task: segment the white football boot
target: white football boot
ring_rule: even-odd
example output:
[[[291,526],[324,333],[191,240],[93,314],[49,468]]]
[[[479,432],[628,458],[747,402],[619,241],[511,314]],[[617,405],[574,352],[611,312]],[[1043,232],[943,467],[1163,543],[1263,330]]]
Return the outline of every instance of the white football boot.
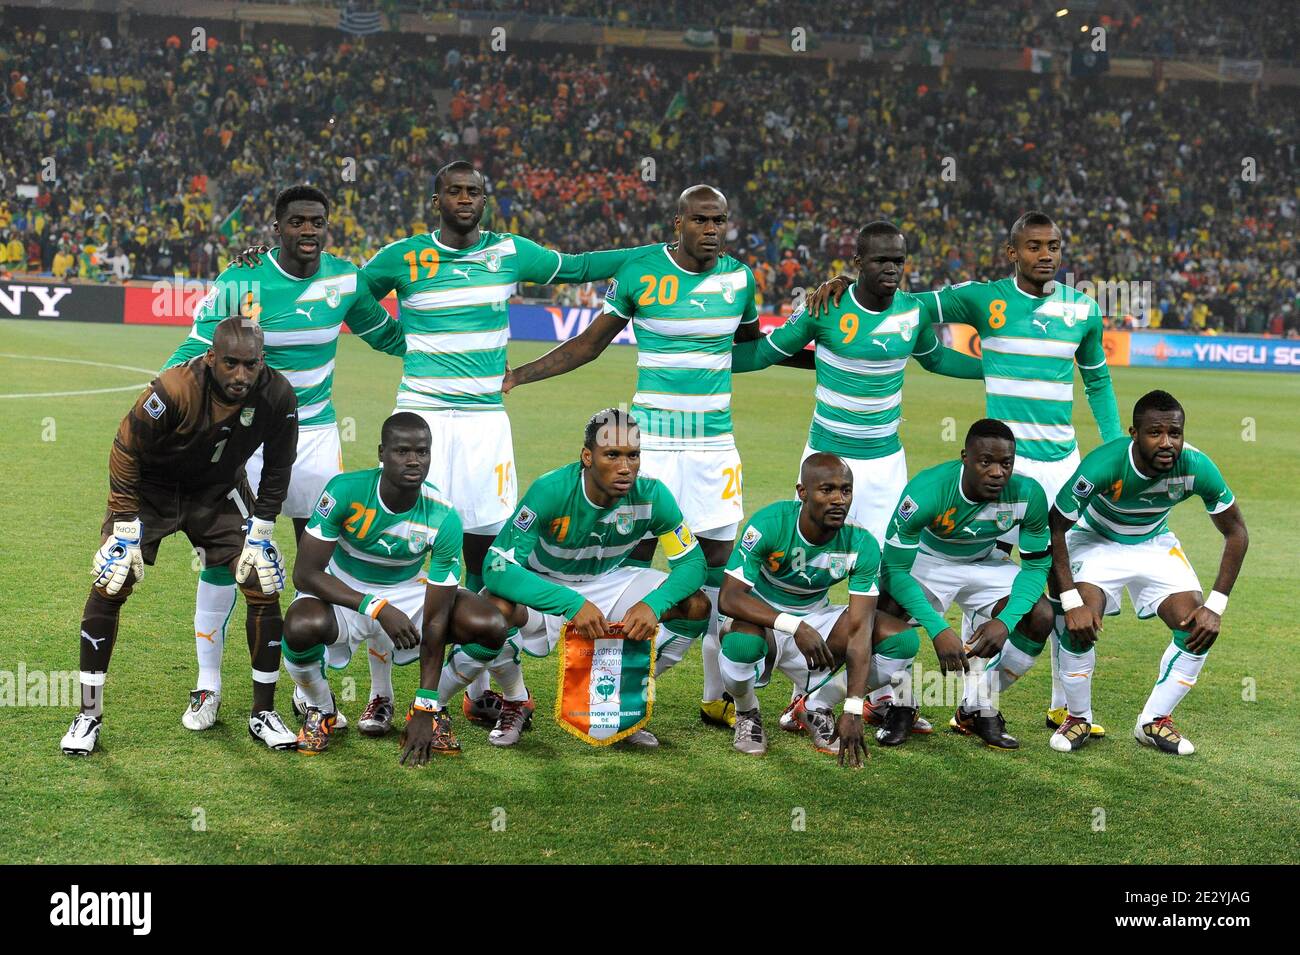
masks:
[[[182,724],[188,729],[195,731],[202,731],[210,728],[215,724],[221,700],[220,692],[211,690],[198,689],[191,691],[189,704],[182,716]]]
[[[265,710],[249,718],[249,733],[252,738],[264,742],[269,748],[279,750],[295,750],[297,746],[297,734],[289,730],[277,712],[273,710]]]
[[[78,713],[66,734],[61,738],[61,749],[64,754],[75,756],[88,756],[95,748],[102,726],[102,717],[91,717],[84,713]]]

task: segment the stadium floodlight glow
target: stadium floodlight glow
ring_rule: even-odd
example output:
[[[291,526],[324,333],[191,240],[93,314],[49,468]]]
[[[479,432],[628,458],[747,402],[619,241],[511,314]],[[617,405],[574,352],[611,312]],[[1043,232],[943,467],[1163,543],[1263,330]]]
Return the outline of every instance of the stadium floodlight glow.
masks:
[[[1059,18],[1067,16],[1069,12],[1068,8],[1060,8],[1056,13],[1056,17]]]
[[[1085,24],[1080,27],[1080,32],[1088,32],[1089,28],[1089,25]]]

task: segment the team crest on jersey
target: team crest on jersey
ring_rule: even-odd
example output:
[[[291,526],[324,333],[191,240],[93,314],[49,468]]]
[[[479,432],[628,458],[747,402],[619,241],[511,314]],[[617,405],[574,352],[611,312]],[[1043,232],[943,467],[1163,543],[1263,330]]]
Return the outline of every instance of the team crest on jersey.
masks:
[[[486,252],[484,256],[484,262],[487,269],[491,272],[499,272],[501,265],[500,253],[496,251],[492,250]]]
[[[918,505],[910,496],[905,496],[898,509],[897,513],[899,518],[903,521],[908,521],[918,509]]]
[[[845,576],[847,567],[846,559],[840,555],[835,555],[830,557],[829,566],[829,570],[832,577],[837,580],[841,579]]]
[[[327,518],[335,505],[335,499],[327,492],[322,492],[321,496],[314,511],[323,518]]]
[[[520,506],[519,510],[513,522],[516,527],[526,533],[535,521],[537,514],[526,506]]]
[[[752,550],[762,536],[761,532],[755,527],[751,526],[746,529],[741,540],[741,547],[747,550]]]
[[[150,416],[156,420],[159,419],[166,409],[165,404],[155,391],[144,403],[143,408]]]
[[[1095,485],[1084,476],[1080,475],[1072,486],[1072,493],[1079,498],[1086,498],[1093,492]]]
[[[1071,563],[1071,575],[1077,575],[1081,571],[1082,563],[1081,561],[1075,561]]]
[[[427,531],[418,531],[412,530],[408,536],[408,544],[410,552],[416,554],[423,552],[428,542],[429,538]]]
[[[628,535],[632,533],[634,525],[634,511],[623,509],[617,512],[615,519],[615,527],[617,532],[621,535]]]
[[[900,334],[903,341],[907,342],[911,340],[915,325],[911,320],[901,320],[899,324]]]
[[[732,304],[735,300],[735,289],[730,280],[721,280],[719,284],[721,289],[725,303]]]
[[[1014,510],[1010,508],[999,508],[996,513],[995,520],[996,525],[999,530],[1004,532],[1010,529],[1014,521]]]
[[[329,286],[325,291],[325,300],[328,307],[332,309],[337,307],[341,300],[341,295],[337,287]]]
[[[1168,480],[1166,490],[1171,500],[1178,501],[1184,496],[1187,490],[1186,483],[1186,478],[1177,478]]]
[[[250,427],[254,419],[255,409],[253,408],[245,408],[241,410],[240,417],[240,422],[243,427]]]

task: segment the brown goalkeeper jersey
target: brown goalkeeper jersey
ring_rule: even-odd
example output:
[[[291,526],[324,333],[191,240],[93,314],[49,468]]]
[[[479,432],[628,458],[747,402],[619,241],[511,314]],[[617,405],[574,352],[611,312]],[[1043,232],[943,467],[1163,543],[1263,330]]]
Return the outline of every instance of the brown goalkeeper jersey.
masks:
[[[236,487],[245,479],[245,463],[262,444],[264,463],[253,515],[259,519],[275,520],[286,495],[297,448],[297,401],[293,388],[282,374],[267,366],[242,402],[230,403],[222,397],[201,356],[162,372],[140,396],[119,427],[109,458],[109,511],[114,518],[133,518],[138,512],[142,485],[179,488],[182,492]]]

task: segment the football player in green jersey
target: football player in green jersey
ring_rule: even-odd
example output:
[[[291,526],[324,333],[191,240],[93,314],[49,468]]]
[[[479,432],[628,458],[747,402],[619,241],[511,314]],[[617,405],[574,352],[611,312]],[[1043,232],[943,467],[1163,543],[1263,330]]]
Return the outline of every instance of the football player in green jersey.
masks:
[[[734,726],[735,706],[725,697],[718,665],[717,597],[743,512],[741,462],[731,430],[731,355],[734,344],[759,338],[754,277],[747,266],[722,252],[729,212],[726,197],[711,185],[694,185],[680,193],[675,221],[676,243],[657,245],[623,265],[608,288],[603,312],[581,334],[507,374],[504,390],[566,373],[595,359],[631,321],[638,341],[638,377],[631,411],[643,434],[642,467],[669,488],[701,543],[710,570],[705,592],[715,610],[703,626],[682,620],[669,627],[683,638],[666,649],[681,656],[693,637],[703,636],[704,681],[700,717],[712,725]],[[641,566],[649,566],[656,546],[650,538],[631,557]]]
[[[957,732],[980,737],[988,746],[1003,749],[1018,748],[995,704],[995,697],[1028,669],[1043,648],[1053,623],[1053,613],[1043,592],[1050,565],[1048,503],[1039,483],[1014,472],[1016,441],[1008,425],[983,418],[969,428],[960,458],[922,471],[907,484],[896,505],[884,548],[882,606],[904,618],[913,618],[930,633],[942,671],[968,671],[964,696],[949,724]],[[954,602],[979,623],[966,647],[942,616]],[[1017,566],[998,545],[999,538],[1018,527],[1022,561]],[[987,665],[968,666],[967,658],[988,658]]]
[[[381,467],[336,475],[322,492],[302,540],[293,574],[299,592],[286,615],[283,653],[286,667],[309,704],[297,745],[298,751],[311,755],[325,751],[336,722],[334,698],[322,673],[325,662],[335,669],[346,666],[356,648],[382,633],[393,643],[395,663],[420,662],[420,682],[401,740],[401,761],[423,764],[431,754],[457,754],[461,750],[436,692],[445,644],[462,643],[461,649],[487,659],[495,657],[505,643],[505,621],[488,599],[459,588],[462,535],[458,515],[428,480],[431,438],[427,424],[417,415],[403,411],[384,421],[378,453]],[[384,699],[377,717],[386,733],[394,717],[391,700]]]
[[[1138,742],[1178,756],[1195,752],[1192,743],[1172,724],[1171,713],[1197,680],[1208,652],[1219,635],[1223,613],[1247,552],[1248,534],[1239,506],[1212,459],[1184,440],[1185,413],[1178,401],[1165,391],[1151,391],[1136,402],[1128,438],[1111,441],[1090,452],[1057,497],[1050,515],[1054,569],[1065,614],[1065,631],[1060,635],[1062,676],[1067,695],[1068,716],[1050,740],[1052,748],[1065,753],[1079,748],[1088,740],[1091,720],[1091,681],[1103,615],[1117,614],[1125,588],[1140,620],[1158,616],[1173,633],[1158,670],[1156,683],[1136,722],[1134,734]],[[1200,497],[1225,543],[1210,596],[1203,600],[1201,585],[1166,518],[1174,505],[1194,494]]]
[[[706,620],[710,608],[700,589],[707,574],[703,554],[670,490],[659,480],[640,475],[640,426],[624,411],[607,408],[591,418],[586,427],[580,461],[542,475],[529,489],[513,518],[496,538],[485,570],[487,588],[513,627],[507,651],[489,665],[506,694],[501,721],[488,738],[497,746],[517,743],[526,718],[520,707],[528,699],[518,662],[519,651],[535,657],[549,655],[566,623],[588,638],[605,638],[616,628],[629,640],[656,640],[655,678],[681,659],[666,648],[680,638],[661,625],[675,619]],[[485,664],[457,655],[444,668],[440,694],[444,701],[473,678]],[[632,563],[628,558],[647,533],[664,545],[670,568],[668,574]],[[657,747],[657,737],[643,728],[625,739],[630,746]]]
[[[341,468],[341,450],[332,390],[338,338],[344,323],[371,348],[400,357],[406,348],[399,324],[359,285],[359,268],[322,250],[327,241],[329,199],[317,188],[299,184],[281,191],[275,201],[273,227],[280,244],[250,269],[235,264],[222,271],[196,310],[191,333],[164,365],[169,369],[207,351],[217,323],[227,316],[241,315],[259,323],[264,331],[266,364],[282,373],[294,388],[300,413],[297,455],[282,512],[293,520],[295,536],[299,540],[323,487]],[[228,620],[235,604],[235,585],[224,566],[204,566],[197,588],[194,630],[199,674],[181,723],[191,730],[206,730],[215,723],[221,697],[221,663]],[[261,448],[247,461],[247,478],[255,495],[260,487],[263,460]],[[381,686],[377,695],[392,694]]]
[[[482,588],[482,562],[489,546],[516,506],[517,484],[511,427],[502,400],[509,334],[508,302],[520,284],[580,283],[608,278],[639,250],[619,249],[566,255],[522,237],[481,228],[487,193],[485,178],[467,161],[452,161],[435,174],[435,202],[440,222],[436,232],[410,236],[384,247],[366,263],[362,275],[376,299],[396,290],[407,347],[395,409],[415,411],[428,421],[434,437],[432,478],[464,519],[466,587],[476,591]],[[490,692],[485,677],[466,694],[464,709],[471,721],[492,724],[500,716],[501,695]]]
[[[819,751],[839,755],[841,765],[860,766],[865,749],[862,714],[867,690],[900,680],[900,698],[908,698],[903,682],[919,647],[916,631],[889,617],[889,628],[881,630],[876,614],[880,549],[868,530],[848,520],[856,478],[846,462],[834,454],[817,452],[803,460],[795,501],[778,501],[761,509],[747,523],[729,562],[720,597],[724,620],[720,662],[724,684],[735,701],[737,716],[732,746],[743,754],[764,755],[768,746],[754,687],[774,668],[788,675],[799,694],[796,715]],[[837,723],[831,708],[843,695],[832,690],[833,703],[822,703],[824,688],[831,687],[835,668],[846,666],[848,695]],[[910,732],[916,710],[898,705],[899,718],[890,720],[887,728],[901,740]],[[829,603],[829,588],[847,579],[849,595],[848,606]],[[877,631],[873,649],[873,625]]]
[[[1055,279],[1061,265],[1063,249],[1062,233],[1050,217],[1037,210],[1022,215],[1010,228],[1005,253],[1014,274],[992,282],[965,282],[920,296],[932,321],[971,324],[980,335],[988,416],[1007,422],[1017,440],[1016,472],[1039,482],[1051,502],[1080,462],[1072,421],[1074,371],[1076,364],[1103,443],[1123,435],[1103,344],[1104,329],[1100,309],[1092,298]],[[1056,663],[1059,643],[1052,633],[1053,690],[1046,722],[1054,728],[1064,717],[1065,698]],[[823,307],[828,291],[835,302],[849,280],[841,276],[831,281],[841,289],[821,287],[809,303],[815,314]],[[962,637],[968,639],[971,621],[964,616]],[[1093,735],[1105,735],[1100,726],[1094,726]]]
[[[839,455],[853,469],[855,488],[850,518],[881,540],[907,478],[905,455],[899,436],[904,372],[909,356],[934,373],[960,378],[979,379],[983,374],[980,360],[941,345],[919,297],[898,289],[907,256],[905,236],[893,223],[878,220],[861,228],[853,261],[860,273],[845,298],[816,317],[801,305],[784,324],[760,340],[736,346],[733,356],[733,370],[750,372],[802,352],[807,343],[816,342],[816,404],[803,459],[818,451]]]

